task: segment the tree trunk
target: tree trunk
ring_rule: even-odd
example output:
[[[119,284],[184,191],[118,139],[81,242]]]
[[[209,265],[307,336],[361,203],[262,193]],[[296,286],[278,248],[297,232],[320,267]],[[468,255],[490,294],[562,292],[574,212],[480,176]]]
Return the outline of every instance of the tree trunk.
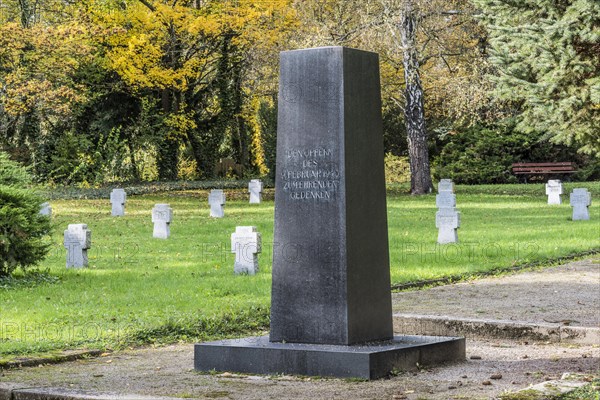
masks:
[[[233,152],[232,156],[235,160],[237,164],[241,164],[245,170],[249,165],[249,152],[248,139],[244,119],[242,116],[244,97],[242,86],[242,63],[238,60],[236,55],[238,50],[232,43],[233,34],[225,35],[222,45],[221,56],[218,66],[218,71],[217,82],[219,89],[219,95],[221,99],[221,120],[223,128],[231,128],[231,145]]]
[[[178,174],[178,158],[179,142],[171,127],[163,126],[164,131],[163,134],[164,138],[160,143],[157,152],[157,163],[159,180],[168,181],[172,181],[177,180]],[[165,115],[177,111],[177,105],[174,104],[175,100],[172,91],[168,89],[164,89],[161,94],[162,98],[162,108]]]
[[[410,164],[411,182],[411,194],[417,195],[430,193],[433,188],[431,177],[428,151],[427,134],[425,123],[423,92],[419,69],[418,53],[416,43],[417,18],[412,1],[408,0],[404,4],[404,8],[400,26],[403,54],[404,73],[406,82],[405,97],[405,123],[407,134]]]
[[[197,129],[188,131],[187,136],[196,164],[196,170],[201,178],[210,178],[214,177],[214,172],[216,163],[219,157],[219,147],[221,140],[221,136],[217,133],[216,125],[219,119],[218,115],[206,120],[196,121]]]
[[[233,129],[234,140],[237,147],[236,151],[237,157],[237,163],[241,164],[244,171],[248,169],[250,165],[249,158],[249,143],[248,132],[245,121],[242,115],[243,101],[244,101],[243,96],[244,96],[242,87],[241,66],[236,66],[233,72],[234,94],[234,107],[235,125]]]
[[[23,28],[29,28],[32,17],[33,11],[31,6],[28,0],[19,0],[19,4],[21,9],[21,24]]]
[[[157,158],[158,174],[159,181],[175,181],[178,177],[178,155],[179,145],[178,141],[169,135],[167,135],[159,145]]]
[[[126,139],[127,144],[129,152],[129,156],[131,165],[131,170],[133,177],[133,178],[136,182],[140,182],[141,178],[139,170],[135,156],[135,145],[133,142],[132,134],[129,134]]]
[[[163,119],[163,139],[159,146],[157,159],[159,180],[177,180],[178,176],[179,148],[180,144],[179,133],[176,127],[172,126],[166,126]],[[169,22],[169,42],[164,46],[165,54],[162,61],[164,65],[173,69],[177,70],[182,67],[178,55],[180,54],[181,48],[179,41],[173,22]],[[165,117],[178,114],[182,103],[182,94],[178,89],[166,88],[161,91],[161,102],[163,114]],[[149,3],[145,4],[153,11],[153,6]]]

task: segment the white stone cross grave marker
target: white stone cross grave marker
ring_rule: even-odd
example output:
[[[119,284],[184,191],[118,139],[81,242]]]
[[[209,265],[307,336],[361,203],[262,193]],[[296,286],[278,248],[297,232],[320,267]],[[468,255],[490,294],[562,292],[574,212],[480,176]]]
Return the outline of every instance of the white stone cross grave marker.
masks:
[[[573,209],[572,220],[588,220],[590,219],[588,207],[591,205],[591,193],[584,188],[575,188],[570,195],[570,204]]]
[[[217,218],[224,218],[224,213],[225,195],[223,190],[218,189],[214,189],[210,192],[208,200],[210,207],[210,216]]]
[[[456,195],[450,192],[444,191],[436,195],[436,205],[439,209],[446,208],[454,208],[456,205]]]
[[[436,206],[441,209],[442,208],[454,208],[456,205],[456,197],[454,193],[454,185],[451,179],[442,179],[438,184],[438,193],[436,196]]]
[[[88,266],[88,260],[87,251],[91,246],[91,233],[86,224],[69,224],[68,229],[64,231],[64,246],[67,250],[67,254],[66,267],[81,268]]]
[[[252,204],[257,204],[261,203],[261,193],[263,189],[263,184],[261,180],[257,179],[250,180],[249,187],[250,199],[249,203]]]
[[[457,229],[460,227],[460,213],[455,209],[456,205],[456,196],[454,193],[454,184],[451,179],[441,179],[438,185],[438,193],[436,196],[436,205],[439,210],[436,214],[436,226],[438,229],[438,238],[437,243],[439,244],[458,243]]]
[[[156,204],[152,211],[152,222],[154,223],[153,236],[155,238],[166,239],[170,237],[170,224],[173,218],[173,213],[172,208],[170,208],[169,204]]]
[[[113,189],[110,195],[110,199],[112,206],[112,216],[124,216],[125,212],[126,192],[122,189]]]
[[[548,180],[548,181],[545,187],[546,189],[546,193],[548,196],[548,205],[561,205],[561,194],[563,194],[563,189],[562,184],[560,180]]]
[[[453,193],[454,191],[454,185],[452,180],[450,179],[441,179],[438,184],[438,191],[439,193],[444,192],[449,192]]]
[[[436,214],[436,226],[438,229],[438,244],[458,243],[457,229],[460,227],[460,213],[452,208],[441,208]]]
[[[40,209],[39,214],[46,216],[51,217],[52,213],[52,209],[51,205],[47,202],[45,202],[40,205]]]
[[[234,274],[246,274],[255,275],[259,268],[258,263],[258,258],[257,254],[261,252],[262,246],[261,239],[261,235],[254,226],[237,226],[235,232],[231,234],[231,252],[235,253]]]

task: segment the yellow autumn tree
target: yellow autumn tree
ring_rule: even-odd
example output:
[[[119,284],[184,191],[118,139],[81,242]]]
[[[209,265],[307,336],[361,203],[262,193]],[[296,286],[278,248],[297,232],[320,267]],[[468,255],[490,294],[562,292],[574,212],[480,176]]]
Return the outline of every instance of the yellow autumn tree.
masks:
[[[261,150],[250,142],[256,131],[252,120],[252,99],[254,95],[251,70],[255,61],[252,56],[276,49],[277,45],[294,20],[287,0],[260,2],[247,0],[229,1],[160,1],[142,0],[125,3],[96,0],[89,0],[87,4],[87,11],[96,25],[101,26],[107,34],[99,40],[106,49],[106,66],[117,73],[133,92],[141,96],[149,96],[154,99],[163,118],[162,139],[157,145],[159,174],[161,179],[176,179],[178,154],[182,144],[188,146],[200,172],[210,175],[220,146],[228,139],[233,145],[235,155],[242,164],[249,165],[251,153],[257,166],[261,168]]]
[[[48,142],[53,135],[61,134],[56,127],[68,124],[72,120],[74,108],[86,101],[89,89],[78,76],[80,69],[94,57],[94,48],[90,44],[90,32],[76,17],[75,10],[65,2],[50,0],[31,2],[9,0],[1,3],[3,7],[0,16],[0,146],[10,151],[13,156],[23,162],[36,164],[41,142]]]
[[[77,25],[50,26],[36,25],[30,28],[23,27],[16,23],[0,24],[0,66],[5,72],[2,76],[4,87],[1,97],[5,112],[14,116],[29,112],[35,109],[46,117],[64,117],[70,113],[73,103],[84,101],[86,88],[74,80],[74,75],[82,62],[91,55],[92,48],[86,44],[86,33]]]

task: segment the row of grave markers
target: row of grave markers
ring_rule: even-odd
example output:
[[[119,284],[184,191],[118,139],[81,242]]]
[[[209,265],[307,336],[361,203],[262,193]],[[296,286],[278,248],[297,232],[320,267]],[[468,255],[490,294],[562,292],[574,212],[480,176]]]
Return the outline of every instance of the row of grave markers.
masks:
[[[460,226],[460,212],[456,211],[456,197],[454,193],[454,183],[449,179],[442,179],[438,185],[438,194],[436,198],[436,205],[439,210],[436,214],[436,227],[441,229],[438,239],[439,244],[449,239],[449,243],[453,243],[452,239],[456,237],[456,231]],[[570,195],[570,204],[573,208],[573,220],[589,220],[589,212],[588,208],[591,204],[591,194],[584,188],[575,188]],[[226,200],[225,192],[219,189],[215,189],[210,192],[208,200],[210,207],[210,216],[220,218],[224,217],[224,207]],[[549,205],[558,205],[562,204],[561,196],[563,192],[562,182],[558,180],[549,180],[545,187]],[[112,216],[123,216],[126,199],[126,192],[122,189],[114,189],[111,193]],[[261,180],[252,180],[249,185],[250,199],[250,204],[257,204],[261,202],[261,194],[263,187]],[[40,205],[40,214],[50,216],[53,208],[46,202]]]
[[[588,207],[591,205],[591,194],[586,188],[575,188],[570,195],[570,204],[573,209],[572,220],[588,220],[590,219]],[[561,196],[563,193],[562,181],[558,180],[549,180],[546,185],[546,193],[548,196],[548,205],[561,205],[562,201]]]
[[[237,226],[235,232],[231,234],[231,252],[235,253],[234,274],[248,274],[253,275],[257,273],[259,269],[258,260],[258,255],[262,250],[262,238],[256,227],[252,226]],[[91,247],[92,243],[91,237],[92,233],[88,228],[87,224],[69,224],[67,230],[64,231],[64,246],[67,250],[66,268],[83,268],[89,266],[87,252]],[[172,209],[166,204],[157,204],[153,210],[153,221],[155,221],[154,232],[154,237],[166,238],[169,234],[169,221],[172,217]]]
[[[258,259],[257,254],[261,252],[262,248],[262,242],[261,235],[254,226],[237,226],[235,232],[231,234],[231,252],[236,254],[234,266],[234,274],[249,274],[254,275],[258,270]],[[156,204],[152,211],[152,221],[154,225],[153,237],[158,238],[165,239],[170,236],[170,226],[173,216],[173,211],[168,204]],[[223,205],[225,201],[223,194]]]
[[[261,252],[261,236],[253,226],[248,227],[236,227],[236,231],[231,236],[231,251],[236,254],[234,269],[235,274],[255,274],[258,270],[258,261],[257,254]],[[91,232],[86,224],[69,224],[64,233],[64,246],[67,250],[66,268],[82,268],[88,266],[87,250],[91,248]],[[173,219],[173,211],[169,204],[156,204],[152,210],[153,234],[154,238],[166,239],[170,237],[170,225]],[[220,218],[224,217],[225,193],[220,189],[214,189],[209,193],[210,217]],[[111,210],[111,216],[124,216],[127,195],[124,189],[113,189],[110,194]],[[259,204],[262,199],[263,184],[261,180],[255,179],[249,182],[250,204]],[[40,205],[40,214],[51,217],[52,213],[52,206],[46,201]]]
[[[456,196],[454,193],[454,185],[451,179],[441,179],[438,185],[438,193],[436,196],[436,205],[438,208],[436,215],[436,228],[438,228],[438,236],[437,243],[441,244],[458,243],[458,238],[457,230],[460,226],[460,213],[456,209]],[[591,205],[591,194],[586,188],[575,188],[570,195],[570,204],[573,209],[572,220],[590,220],[588,207]],[[562,204],[560,195],[563,194],[562,184],[560,180],[549,180],[545,187],[549,205],[558,205]]]
[[[208,200],[210,207],[210,217],[220,218],[224,217],[224,206],[226,201],[226,197],[224,191],[220,189],[212,189],[209,195]],[[124,216],[125,212],[125,207],[127,195],[124,189],[112,189],[110,196],[110,201],[112,206],[111,215],[114,216]],[[249,203],[252,204],[260,204],[262,199],[263,184],[261,180],[257,179],[249,181],[248,190],[250,194]]]
[[[226,197],[224,191],[220,189],[213,189],[210,193],[208,199],[211,217],[220,218],[224,218],[224,206],[226,201]],[[124,216],[127,195],[124,189],[113,189],[110,194],[111,210],[111,216]],[[249,182],[249,190],[250,195],[249,204],[260,204],[262,199],[263,184],[261,180],[256,179]],[[45,202],[40,205],[40,215],[52,216],[52,206],[47,202]]]
[[[456,197],[452,180],[443,178],[438,185],[436,223],[438,230],[437,244],[458,243],[458,235],[457,231],[460,226],[460,213],[456,208]],[[258,261],[257,254],[261,252],[261,234],[252,226],[239,226],[231,236],[231,251],[236,254],[234,269],[235,274],[255,274],[258,270]],[[86,224],[70,224],[64,232],[64,245],[67,250],[67,268],[74,267],[79,268],[88,266],[87,251],[91,246],[91,233]],[[153,238],[166,239],[170,237],[170,225],[173,219],[173,209],[167,204],[156,204],[152,210]],[[589,212],[588,208],[591,204],[591,194],[584,188],[576,188],[570,195],[570,204],[573,208],[572,220],[589,220]],[[223,190],[211,190],[209,197],[211,217],[222,218],[224,214],[225,196]],[[123,216],[126,199],[126,192],[122,189],[116,189],[111,192],[112,216]],[[546,185],[546,193],[548,197],[548,204],[555,205],[562,203],[560,196],[563,192],[562,183],[557,180],[550,180]],[[252,180],[249,185],[250,203],[261,203],[262,184],[261,180]],[[40,214],[51,216],[52,208],[48,202],[41,204]]]

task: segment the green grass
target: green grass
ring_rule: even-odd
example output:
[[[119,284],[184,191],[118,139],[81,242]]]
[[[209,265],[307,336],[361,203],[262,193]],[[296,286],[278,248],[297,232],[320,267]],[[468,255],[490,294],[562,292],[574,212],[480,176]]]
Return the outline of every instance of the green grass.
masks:
[[[594,379],[592,383],[569,393],[558,398],[561,400],[600,400],[600,379]]]
[[[30,274],[0,284],[0,360],[22,355],[69,348],[115,348],[132,345],[229,337],[267,329],[270,298],[273,215],[273,201],[267,201],[259,205],[247,204],[243,192],[229,192],[225,219],[210,219],[205,192],[178,192],[161,195],[130,196],[125,217],[112,218],[109,200],[56,200],[52,202],[54,231],[52,252],[39,269],[48,273]],[[548,206],[542,185],[504,185],[488,187],[462,186],[457,187],[458,207],[462,214],[458,245],[436,246],[435,195],[415,197],[404,194],[398,187],[390,188],[388,197],[389,233],[392,282],[399,283],[487,271],[529,262],[548,260],[600,247],[600,208],[596,202],[591,208],[591,221],[570,221],[570,206]],[[260,257],[260,272],[254,276],[233,276],[233,256],[230,252],[230,235],[238,225],[255,225],[262,234],[263,252]],[[92,232],[92,248],[89,252],[90,268],[68,271],[65,266],[65,250],[62,246],[62,232],[69,223],[87,223]],[[170,203],[175,212],[169,240],[153,239],[150,211],[154,203]],[[595,198],[600,197],[600,182],[567,186],[584,186],[590,188]]]
[[[513,393],[505,393],[498,397],[502,400],[600,400],[600,379],[595,379],[589,384],[566,393],[553,395],[554,394],[544,394],[540,391],[531,389],[529,390],[525,390]]]

